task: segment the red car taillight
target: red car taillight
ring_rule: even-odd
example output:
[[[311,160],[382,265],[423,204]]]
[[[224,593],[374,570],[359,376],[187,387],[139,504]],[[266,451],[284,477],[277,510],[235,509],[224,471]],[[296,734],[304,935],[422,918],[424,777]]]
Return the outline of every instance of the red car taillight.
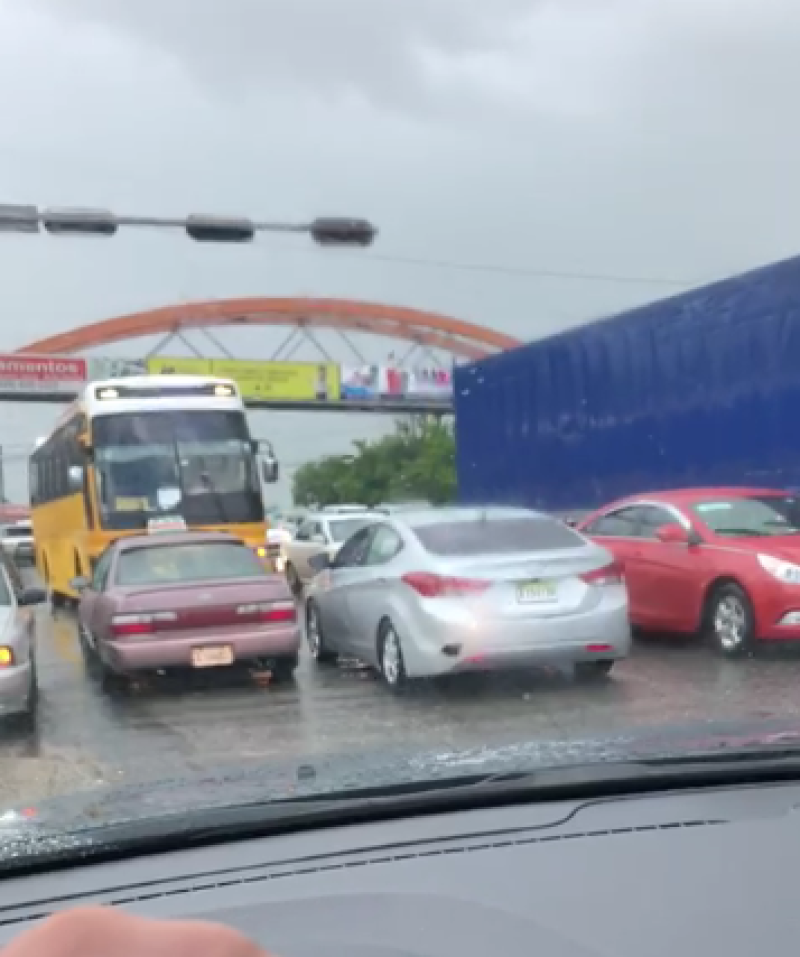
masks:
[[[422,596],[427,598],[444,597],[461,597],[483,593],[490,586],[491,582],[484,580],[444,576],[423,572],[413,572],[402,575],[402,581],[411,587]]]
[[[167,625],[178,620],[175,612],[160,612],[149,614],[141,614],[119,615],[113,617],[111,623],[111,632],[116,637],[125,637],[152,634],[161,624]]]
[[[297,610],[293,601],[281,601],[272,603],[262,603],[242,605],[237,608],[237,620],[242,621],[248,621],[268,623],[294,622],[297,618]]]
[[[579,577],[588,584],[596,586],[600,586],[612,584],[620,584],[623,580],[623,568],[615,561],[603,567],[581,574]]]

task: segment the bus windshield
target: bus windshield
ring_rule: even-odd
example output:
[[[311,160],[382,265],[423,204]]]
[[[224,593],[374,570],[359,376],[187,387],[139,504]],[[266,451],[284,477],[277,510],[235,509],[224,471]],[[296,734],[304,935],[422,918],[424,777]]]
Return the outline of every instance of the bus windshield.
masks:
[[[188,525],[220,525],[265,520],[260,483],[244,412],[193,409],[114,414],[93,419],[94,464],[102,525],[108,529],[127,529],[145,527],[149,519],[165,514],[182,516]]]

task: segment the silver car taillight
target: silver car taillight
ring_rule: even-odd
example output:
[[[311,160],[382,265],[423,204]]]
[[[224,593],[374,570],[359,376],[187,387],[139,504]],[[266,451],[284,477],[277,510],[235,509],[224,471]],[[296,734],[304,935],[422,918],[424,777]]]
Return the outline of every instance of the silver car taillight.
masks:
[[[620,584],[624,580],[623,569],[621,565],[614,560],[610,564],[584,573],[579,576],[585,583],[595,586],[601,586],[613,584]]]

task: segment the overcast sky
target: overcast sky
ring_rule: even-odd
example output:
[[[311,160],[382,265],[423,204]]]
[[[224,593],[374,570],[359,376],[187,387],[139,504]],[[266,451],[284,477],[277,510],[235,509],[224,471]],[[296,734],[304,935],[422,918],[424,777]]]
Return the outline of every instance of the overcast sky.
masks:
[[[120,212],[172,213],[213,212],[293,219],[340,213],[370,217],[382,230],[372,252],[332,252],[275,237],[247,247],[202,247],[168,234],[121,236],[110,242],[3,236],[4,349],[82,322],[180,300],[257,294],[343,296],[431,308],[531,338],[610,311],[796,252],[800,136],[796,100],[800,82],[800,1],[791,0],[224,0],[0,0],[0,201],[108,207]],[[250,331],[237,341],[248,356],[269,355],[272,338]],[[444,268],[442,261],[483,268]]]

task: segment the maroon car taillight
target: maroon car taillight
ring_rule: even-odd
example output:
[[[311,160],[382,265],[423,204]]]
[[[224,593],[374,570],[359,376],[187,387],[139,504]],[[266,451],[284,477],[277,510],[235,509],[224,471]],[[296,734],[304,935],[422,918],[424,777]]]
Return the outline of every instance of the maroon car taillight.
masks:
[[[294,622],[297,618],[297,610],[293,601],[280,601],[272,603],[258,603],[241,605],[237,609],[237,616],[240,621],[248,621],[264,623]]]
[[[173,612],[159,612],[150,614],[140,614],[118,615],[113,617],[111,623],[111,632],[114,637],[125,637],[151,634],[156,631],[161,624],[168,624],[177,621],[177,615]]]

